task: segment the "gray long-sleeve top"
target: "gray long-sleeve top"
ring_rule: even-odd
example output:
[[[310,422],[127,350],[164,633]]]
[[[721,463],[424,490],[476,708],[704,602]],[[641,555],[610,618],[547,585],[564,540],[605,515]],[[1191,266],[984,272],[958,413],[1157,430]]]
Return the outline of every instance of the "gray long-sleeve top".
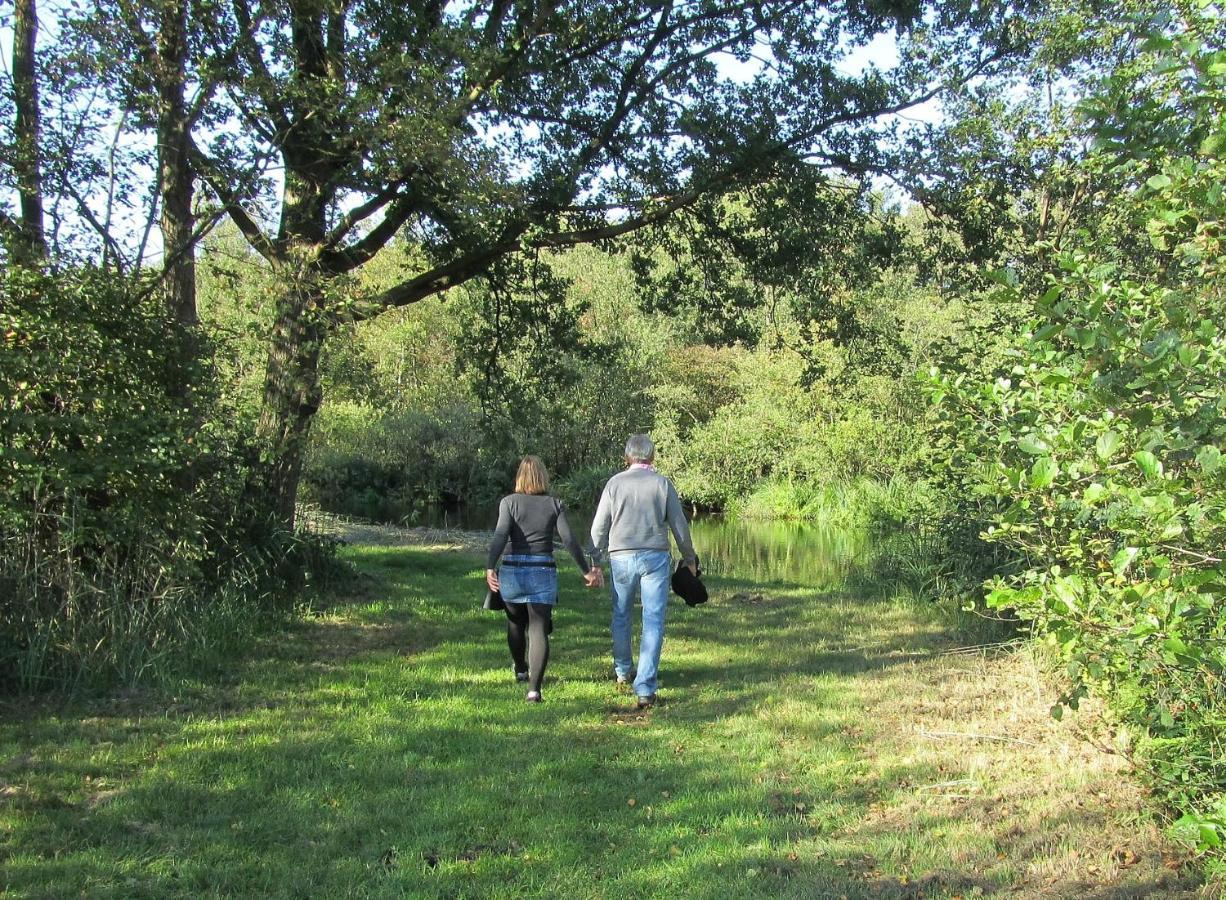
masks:
[[[684,561],[690,563],[697,561],[689,528],[676,490],[671,481],[651,468],[643,466],[633,466],[611,477],[605,486],[593,521],[591,533],[594,560],[600,562],[609,554],[637,550],[670,550],[668,532],[671,531]]]
[[[591,569],[588,562],[566,519],[565,508],[561,501],[549,495],[537,495],[516,493],[504,497],[499,504],[499,517],[487,558],[487,569],[494,569],[509,539],[512,554],[552,555],[555,528],[584,575]]]

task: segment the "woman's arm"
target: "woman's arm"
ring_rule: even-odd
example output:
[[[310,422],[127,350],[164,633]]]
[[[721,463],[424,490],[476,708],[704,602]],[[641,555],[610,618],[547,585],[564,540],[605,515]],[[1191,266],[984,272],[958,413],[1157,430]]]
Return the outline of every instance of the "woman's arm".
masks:
[[[565,514],[564,506],[558,501],[557,529],[565,545],[583,573],[585,582],[588,587],[598,587],[603,585],[603,573],[599,566],[595,565],[589,566],[581,547],[572,532]]]
[[[572,532],[566,517],[564,505],[559,501],[555,501],[557,512],[556,527],[564,545],[578,565],[582,573],[587,574],[591,567],[580,545]]]
[[[504,497],[500,502],[498,520],[487,556],[487,573],[495,569],[507,542],[512,522],[512,518],[510,510],[509,497]]]

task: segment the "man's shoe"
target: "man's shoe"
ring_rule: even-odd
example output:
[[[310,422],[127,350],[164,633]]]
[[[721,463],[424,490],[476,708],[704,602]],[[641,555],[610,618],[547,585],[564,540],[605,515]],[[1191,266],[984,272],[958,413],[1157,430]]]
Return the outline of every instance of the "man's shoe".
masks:
[[[632,684],[635,677],[635,674],[633,670],[628,674],[623,675],[618,673],[614,670],[612,674],[617,685],[622,686]]]
[[[641,696],[637,697],[637,709],[647,709],[653,707],[656,703],[656,695]]]
[[[513,670],[515,678],[517,682],[527,682],[529,679],[529,673],[527,670],[523,671]]]
[[[529,691],[526,696],[526,701],[530,703],[540,703],[542,699],[541,693],[537,691]]]

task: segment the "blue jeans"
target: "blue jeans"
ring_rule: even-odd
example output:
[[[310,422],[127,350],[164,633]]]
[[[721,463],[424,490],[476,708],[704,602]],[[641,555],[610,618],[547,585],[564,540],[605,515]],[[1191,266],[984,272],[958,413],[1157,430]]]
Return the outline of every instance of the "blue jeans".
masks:
[[[643,550],[616,554],[609,557],[611,573],[613,658],[615,671],[619,676],[628,676],[632,666],[631,647],[631,615],[636,591],[640,594],[642,609],[642,631],[640,637],[638,668],[633,690],[640,697],[654,696],[657,689],[657,673],[664,635],[665,616],[669,595],[671,571],[670,553],[665,550]]]

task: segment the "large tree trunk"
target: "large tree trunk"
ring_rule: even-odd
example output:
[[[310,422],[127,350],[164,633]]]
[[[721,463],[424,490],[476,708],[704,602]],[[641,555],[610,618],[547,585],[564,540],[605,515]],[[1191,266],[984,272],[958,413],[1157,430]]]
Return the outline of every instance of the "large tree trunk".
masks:
[[[190,124],[185,104],[187,0],[167,0],[163,6],[157,53],[158,123],[158,161],[162,195],[160,225],[164,251],[165,289],[169,315],[179,323],[190,326],[197,323],[194,246],[193,175],[188,153]]]
[[[257,479],[257,507],[278,526],[292,531],[295,523],[295,506],[303,458],[312,419],[321,402],[318,367],[325,331],[320,289],[306,285],[298,285],[287,291],[280,304],[273,331],[264,387],[259,434],[263,457]]]
[[[37,13],[35,0],[16,0],[14,26],[13,75],[16,151],[13,163],[19,193],[21,216],[21,239],[17,254],[25,261],[35,263],[45,258],[47,250],[44,230],[39,138],[40,118],[38,102],[35,49],[37,32]]]
[[[326,304],[328,275],[319,270],[318,255],[326,230],[326,204],[321,175],[298,163],[299,156],[289,151],[280,242],[285,249],[281,270],[286,286],[280,300],[272,332],[263,393],[259,436],[262,459],[257,478],[257,508],[277,525],[291,531],[295,524],[295,507],[303,457],[312,419],[322,399],[318,368],[322,347],[331,320]]]

